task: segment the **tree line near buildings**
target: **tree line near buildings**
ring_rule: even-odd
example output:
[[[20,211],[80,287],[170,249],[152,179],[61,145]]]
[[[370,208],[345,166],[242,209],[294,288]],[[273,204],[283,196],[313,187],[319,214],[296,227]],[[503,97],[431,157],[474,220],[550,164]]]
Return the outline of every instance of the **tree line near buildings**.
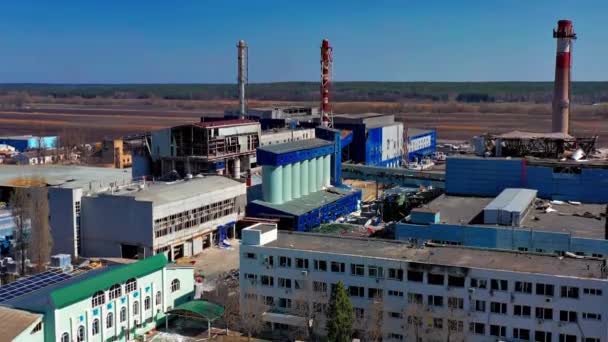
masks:
[[[334,82],[332,96],[334,101],[384,101],[389,102],[412,101],[426,101],[441,102],[452,101],[470,103],[499,102],[517,102],[550,103],[553,95],[553,82]],[[20,94],[14,98],[15,102],[25,102],[24,96],[40,96],[61,99],[78,97],[86,99],[104,98],[123,99],[205,100],[238,99],[236,84],[0,84],[0,95]],[[247,97],[254,100],[294,101],[317,101],[319,97],[319,82],[278,82],[276,83],[258,83],[248,84]],[[573,82],[572,88],[573,102],[585,104],[608,102],[608,82]]]

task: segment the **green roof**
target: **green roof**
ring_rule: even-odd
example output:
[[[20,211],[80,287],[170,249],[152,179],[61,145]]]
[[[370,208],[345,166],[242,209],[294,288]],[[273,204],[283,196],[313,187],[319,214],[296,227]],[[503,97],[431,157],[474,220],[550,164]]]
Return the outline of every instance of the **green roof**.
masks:
[[[156,255],[134,263],[112,268],[100,274],[58,289],[51,292],[50,296],[56,308],[62,308],[92,296],[95,292],[107,289],[115,284],[125,282],[131,278],[138,278],[144,276],[161,269],[167,265],[168,261],[163,252]]]
[[[184,303],[176,307],[168,312],[169,313],[178,315],[204,319],[209,321],[213,321],[219,318],[223,315],[225,310],[222,306],[202,300],[192,300]]]

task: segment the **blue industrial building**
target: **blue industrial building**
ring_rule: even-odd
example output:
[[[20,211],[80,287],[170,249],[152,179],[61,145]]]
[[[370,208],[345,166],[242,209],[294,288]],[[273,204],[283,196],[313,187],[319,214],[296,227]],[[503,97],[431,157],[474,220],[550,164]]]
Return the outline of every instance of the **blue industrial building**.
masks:
[[[506,188],[520,187],[537,190],[539,197],[560,200],[580,201],[586,203],[608,203],[608,165],[605,161],[589,162],[562,161],[532,158],[489,158],[466,156],[448,157],[446,168],[446,193],[457,195],[482,196],[495,196]]]
[[[390,115],[371,113],[365,114],[343,114],[335,115],[333,119],[334,127],[338,129],[352,131],[352,143],[344,147],[343,154],[343,161],[350,161],[374,166],[397,167],[401,165],[403,154],[403,123],[394,121],[394,115]]]
[[[39,148],[44,149],[52,149],[57,148],[58,136],[40,136],[24,135],[22,136],[12,136],[0,137],[0,144],[4,144],[9,145],[13,147],[19,152],[24,152],[28,150],[37,149]]]
[[[432,156],[436,151],[436,130],[432,129],[407,128],[407,158],[408,162],[413,162],[421,160],[426,157]]]
[[[322,223],[331,221],[356,210],[361,198],[361,191],[341,185],[341,131],[317,127],[315,135],[320,138],[290,142],[282,144],[264,146],[257,149],[257,163],[262,166],[262,186],[251,187],[248,194],[247,215],[257,217],[280,218],[279,228],[308,231]]]

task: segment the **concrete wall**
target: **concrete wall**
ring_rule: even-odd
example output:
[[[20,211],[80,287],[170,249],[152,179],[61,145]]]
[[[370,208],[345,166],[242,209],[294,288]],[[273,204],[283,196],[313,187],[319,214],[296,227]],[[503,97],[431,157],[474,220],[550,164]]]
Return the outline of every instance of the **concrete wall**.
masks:
[[[141,334],[153,329],[164,320],[164,312],[187,300],[192,294],[194,286],[193,269],[189,267],[180,268],[166,268],[137,279],[137,290],[130,293],[125,293],[125,287],[122,283],[122,297],[109,301],[106,292],[106,303],[97,307],[92,307],[91,297],[55,311],[49,314],[54,316],[54,325],[49,329],[52,333],[47,335],[46,341],[61,341],[61,335],[67,332],[70,336],[70,341],[76,341],[78,326],[84,326],[86,334],[86,342],[100,342],[108,340],[112,336],[123,336],[123,341],[126,331],[130,332],[130,338],[134,339],[134,333]],[[92,335],[91,329],[94,318],[100,320],[100,334]],[[171,282],[174,278],[180,280],[180,290],[171,293]],[[109,312],[113,313],[114,322],[111,328],[107,328],[106,322]],[[123,307],[127,309],[127,318],[124,322],[120,322],[120,312]],[[148,319],[152,321],[136,329],[133,324],[136,319],[141,324]],[[132,310],[134,301],[139,303],[139,312],[136,316]],[[150,309],[145,310],[144,301],[149,295],[151,302]],[[157,291],[161,291],[161,302],[156,301]]]
[[[167,128],[160,130],[151,132],[151,154],[153,160],[157,160],[162,157],[168,157],[173,155],[171,148],[171,128]]]
[[[298,130],[291,130],[268,133],[265,133],[260,136],[260,146],[272,145],[294,141],[305,140],[315,138],[315,129],[300,129]]]
[[[77,219],[75,209],[76,202],[81,201],[82,193],[82,189],[59,188],[51,187],[49,190],[49,203],[50,223],[53,242],[53,254],[65,253],[73,256],[77,254],[76,238],[77,230]]]
[[[144,246],[148,248],[145,255],[152,255],[151,247],[153,243],[153,215],[151,202],[135,201],[133,197],[105,195],[101,195],[94,197],[86,197],[82,199],[82,219],[83,255],[91,257],[121,257],[121,243]]]

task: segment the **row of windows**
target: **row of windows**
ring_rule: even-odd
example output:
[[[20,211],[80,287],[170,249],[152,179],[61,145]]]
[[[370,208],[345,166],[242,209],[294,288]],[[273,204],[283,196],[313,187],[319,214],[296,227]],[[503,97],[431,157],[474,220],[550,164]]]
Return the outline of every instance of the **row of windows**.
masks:
[[[155,237],[158,238],[169,234],[200,225],[227,215],[234,213],[236,209],[236,199],[232,198],[223,201],[217,202],[197,208],[157,219],[154,222]]]
[[[122,296],[122,284],[113,284],[108,291],[108,297],[109,301],[111,301]],[[106,296],[104,291],[98,291],[92,296],[91,303],[92,307],[96,307],[101,305],[106,302]],[[137,280],[134,278],[130,278],[132,279],[127,280],[124,286],[125,290],[125,294],[133,292],[137,289]],[[174,292],[178,291],[180,288],[180,283],[179,279],[173,279],[171,283],[171,291]],[[157,293],[160,294],[160,292]]]
[[[551,342],[552,340],[553,332],[535,330],[533,335],[530,329],[516,328],[512,328],[512,338],[524,341],[530,341],[533,336],[533,341],[540,342]],[[489,325],[489,329],[487,329],[490,336],[499,337],[507,337],[507,327],[499,325]],[[486,335],[486,324],[478,322],[471,322],[469,325],[469,332],[473,334],[482,335]],[[559,334],[559,342],[576,342],[578,341],[576,336],[562,333]],[[600,342],[600,338],[592,337],[585,337],[584,342]]]
[[[555,285],[542,283],[536,283],[521,281],[514,281],[514,292],[526,294],[536,294],[550,297],[555,296]],[[580,290],[578,287],[568,286],[560,286],[560,297],[578,299],[580,296]],[[494,291],[509,291],[509,283],[507,280],[499,279],[490,279],[490,284],[489,288]],[[488,287],[488,279],[472,278],[470,280],[470,287],[474,288],[487,289]],[[589,288],[584,288],[582,292],[586,295],[594,295],[601,296],[603,293],[601,289]]]

